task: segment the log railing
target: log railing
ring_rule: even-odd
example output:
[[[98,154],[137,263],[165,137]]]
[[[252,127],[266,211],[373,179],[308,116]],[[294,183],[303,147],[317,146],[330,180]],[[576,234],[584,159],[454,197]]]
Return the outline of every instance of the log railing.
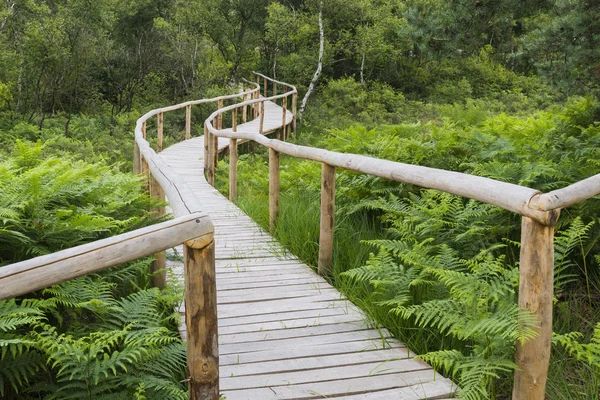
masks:
[[[523,344],[517,343],[516,362],[519,368],[515,373],[513,400],[544,400],[552,336],[552,317],[554,250],[553,246],[554,228],[562,208],[579,203],[600,193],[600,174],[569,186],[546,194],[530,188],[487,178],[456,172],[378,159],[360,155],[341,153],[287,143],[278,137],[268,138],[263,130],[264,106],[266,101],[281,101],[285,111],[288,97],[292,97],[294,122],[288,123],[283,110],[282,127],[283,133],[290,124],[295,132],[295,118],[296,88],[286,83],[277,81],[257,73],[258,82],[263,81],[263,97],[246,101],[216,110],[205,122],[205,133],[214,143],[220,138],[230,138],[230,146],[234,147],[241,141],[253,141],[269,149],[269,200],[270,228],[275,226],[279,212],[279,155],[283,154],[322,163],[322,183],[318,272],[325,275],[330,274],[333,251],[335,184],[335,167],[411,184],[481,201],[522,215],[520,267],[519,306],[536,314],[538,318],[537,337]],[[249,106],[259,109],[260,120],[258,132],[251,130],[245,131],[237,126],[224,130],[222,125],[216,126],[211,122],[228,112],[236,113],[239,108]],[[230,159],[230,196],[236,197],[237,148],[229,153],[236,155]],[[213,185],[216,163],[209,167],[209,182]],[[271,96],[267,98],[269,82],[272,86]],[[216,160],[215,153],[210,153],[208,159]],[[283,89],[280,95],[277,89],[278,84]]]

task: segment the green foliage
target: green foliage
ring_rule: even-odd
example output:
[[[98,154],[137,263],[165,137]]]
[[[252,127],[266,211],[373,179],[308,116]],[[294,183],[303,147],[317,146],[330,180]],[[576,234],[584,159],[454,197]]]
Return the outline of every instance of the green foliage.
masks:
[[[155,204],[141,190],[137,178],[120,173],[113,168],[100,164],[90,164],[65,158],[43,157],[44,146],[39,142],[31,146],[18,140],[12,156],[0,162],[0,184],[4,188],[0,195],[0,263],[6,263],[52,252],[116,234],[147,224],[154,217],[148,210]]]
[[[172,286],[164,290],[150,289],[150,258],[146,258],[54,286],[23,298],[0,301],[0,397],[5,398],[91,399],[95,397],[108,398],[187,399],[186,387],[181,382],[186,376],[185,347],[178,336],[179,315],[175,310],[180,298],[180,288]],[[17,140],[13,153],[0,161],[0,183],[4,189],[0,195],[0,264],[10,263],[132,230],[160,220],[148,210],[160,205],[142,192],[140,179],[101,163],[90,164],[64,157],[59,159],[45,154],[48,150],[41,142],[29,145]]]

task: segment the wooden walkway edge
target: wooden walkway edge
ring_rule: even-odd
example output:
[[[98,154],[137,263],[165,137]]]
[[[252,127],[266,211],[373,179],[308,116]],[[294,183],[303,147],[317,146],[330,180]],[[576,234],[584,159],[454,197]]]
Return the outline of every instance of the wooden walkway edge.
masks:
[[[227,400],[256,399],[312,399],[325,398],[348,399],[441,399],[453,397],[456,387],[450,380],[435,373],[429,365],[414,358],[414,354],[382,328],[369,326],[367,316],[311,269],[285,250],[280,244],[232,203],[205,181],[203,167],[204,137],[197,137],[176,144],[160,153],[161,158],[184,179],[194,192],[213,221],[215,232],[217,287],[219,326],[220,389]],[[269,121],[282,121],[282,108],[270,102],[265,103],[265,131],[273,130]],[[178,261],[167,261],[175,276],[183,281],[183,263]],[[239,131],[258,130],[255,120],[238,126]],[[219,139],[219,149],[229,146],[229,139]],[[185,326],[181,326],[181,336],[186,339]],[[181,245],[176,251],[182,255]],[[185,313],[183,304],[179,312]]]

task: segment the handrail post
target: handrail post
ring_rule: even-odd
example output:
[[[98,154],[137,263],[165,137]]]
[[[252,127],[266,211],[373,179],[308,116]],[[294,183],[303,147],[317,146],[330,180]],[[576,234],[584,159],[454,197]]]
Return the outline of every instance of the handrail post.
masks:
[[[297,122],[297,116],[296,118],[297,112],[297,93],[292,94],[292,111],[293,115],[292,126],[292,133],[295,137],[296,134]]]
[[[161,112],[157,114],[157,153],[161,152],[163,148],[163,131],[164,117],[162,112]]]
[[[154,255],[155,260],[151,263],[152,281],[152,285],[163,290],[166,286],[166,253],[163,251]],[[164,202],[165,200],[165,193],[161,187],[151,174],[149,174],[149,182],[150,196],[159,201]],[[157,216],[163,216],[165,213],[165,206],[161,206],[155,209]]]
[[[259,111],[260,103],[256,102],[253,104],[254,119],[258,118],[260,110]],[[260,93],[260,89],[257,89],[253,94],[253,99],[255,100],[259,99]]]
[[[279,152],[269,147],[269,224],[270,230],[272,233],[275,229],[279,215],[279,202],[280,180],[280,159]]]
[[[218,147],[219,138],[215,135],[212,135],[213,151],[213,159],[212,161],[214,165],[213,168],[213,180],[214,178],[214,173],[216,170],[218,163],[219,152]],[[222,130],[223,114],[221,113],[216,117],[216,121],[215,128],[218,130]],[[218,103],[218,110],[223,109],[223,100],[219,98]],[[214,187],[214,180],[213,185]]]
[[[185,290],[185,319],[187,330],[187,362],[190,375],[188,383],[189,393],[189,400],[218,400],[220,396],[219,389],[219,365],[217,303],[214,236],[212,233],[185,243],[184,248]]]
[[[263,80],[263,96],[268,98],[267,93],[268,84],[266,76]]]
[[[264,118],[265,108],[265,104],[264,100],[259,103],[259,112],[260,116],[259,127],[259,134],[263,135],[264,125]]]
[[[233,202],[237,201],[237,164],[238,158],[237,139],[230,139],[230,147],[229,184],[229,200]]]
[[[141,162],[140,158],[141,156],[139,146],[134,138],[134,148],[133,169],[133,173],[138,176],[141,172]]]
[[[143,187],[144,190],[147,194],[149,191],[149,167],[147,162],[145,158],[140,154],[140,173],[144,174]],[[146,122],[145,120],[142,124],[142,130],[143,138],[146,139],[147,137],[147,127]]]
[[[230,139],[229,150],[229,155],[230,159],[229,166],[229,200],[233,202],[237,200],[237,163],[238,159],[237,144],[237,139]],[[232,109],[232,131],[237,133],[237,108]]]
[[[273,83],[273,91],[272,96],[276,96],[277,94],[277,84],[274,80]]]
[[[286,115],[287,109],[286,111],[287,105],[287,96],[283,98],[282,103],[283,107],[282,114],[282,124],[283,134],[282,136],[284,142],[286,139]]]
[[[519,297],[518,301],[519,307],[534,313],[538,316],[539,327],[535,329],[539,335],[523,344],[517,342],[516,363],[519,369],[515,373],[513,392],[513,400],[544,400],[551,349],[552,327],[554,253],[554,226],[547,226],[523,215],[521,229],[520,274]]]
[[[143,176],[142,186],[145,193],[149,193],[150,189],[150,184],[149,180],[150,176],[150,172],[148,164],[145,158],[142,155],[141,160],[141,172]]]
[[[335,167],[323,162],[322,167],[321,201],[320,212],[320,227],[319,246],[318,269],[319,275],[327,275],[331,274],[333,255],[334,216],[335,200],[335,182],[336,176],[335,171]]]
[[[185,124],[186,140],[187,140],[191,139],[191,105],[188,104],[186,107],[186,126]]]
[[[207,133],[208,137],[207,151],[208,155],[206,162],[207,170],[207,180],[210,185],[214,186],[214,178],[215,170],[214,161],[214,157],[213,153],[215,152],[213,142],[217,141],[217,137],[210,132],[207,125],[205,125],[205,132]]]
[[[242,123],[246,123],[247,121],[247,105],[244,105],[242,109]],[[248,96],[247,93],[244,93],[243,98],[243,102],[245,102],[248,100]]]
[[[204,171],[207,176],[209,167],[210,151],[210,133],[207,126],[206,121],[204,124],[204,139],[203,137],[204,143],[203,142],[204,148]]]

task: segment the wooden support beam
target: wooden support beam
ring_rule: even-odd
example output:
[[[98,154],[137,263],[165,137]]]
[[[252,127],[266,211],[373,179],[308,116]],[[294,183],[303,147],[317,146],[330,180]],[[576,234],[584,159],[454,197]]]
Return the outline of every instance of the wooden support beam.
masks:
[[[295,137],[296,133],[297,125],[297,93],[292,94],[292,111],[293,115],[292,126],[292,133]]]
[[[263,80],[263,97],[268,97],[267,94],[268,82],[266,76]]]
[[[259,110],[260,117],[259,126],[259,134],[263,135],[264,126],[264,122],[265,106],[265,102],[264,100],[259,103],[260,112]]]
[[[282,123],[283,135],[282,135],[284,142],[286,139],[286,126],[287,100],[287,96],[283,98],[282,103],[283,110],[282,111]]]
[[[277,94],[277,84],[274,80],[273,83],[273,87],[272,96],[276,96]]]
[[[191,138],[191,105],[187,105],[186,108],[186,123],[185,127],[186,137],[185,135],[186,140],[192,139]]]
[[[145,120],[142,124],[141,131],[142,129],[143,138],[146,139],[147,139],[147,124]]]
[[[203,141],[204,149],[204,172],[205,176],[207,176],[209,167],[210,153],[210,137],[211,135],[209,131],[206,123],[204,123],[204,143]]]
[[[212,138],[213,151],[212,156],[213,154],[213,160],[212,158],[214,172],[217,169],[219,153],[218,148],[218,140],[219,140],[217,136],[212,135],[211,140]],[[216,121],[215,128],[221,131],[223,120],[223,115],[222,113],[217,116]],[[218,108],[219,110],[223,108],[223,101],[221,98],[218,102]],[[214,187],[214,181],[213,184]]]
[[[162,112],[161,112],[157,114],[157,153],[161,152],[163,148],[163,132],[164,116]]]
[[[229,200],[233,202],[237,202],[237,166],[238,158],[237,139],[230,139],[230,146],[229,144],[230,152],[229,177]]]
[[[543,225],[529,217],[522,217],[521,238],[520,267],[519,307],[537,314],[539,326],[536,330],[539,335],[523,344],[517,343],[516,358],[516,363],[519,368],[515,373],[513,392],[513,400],[544,400],[551,349],[552,327],[554,252],[553,240],[554,236],[554,227]]]
[[[148,163],[144,157],[140,157],[141,163],[141,172],[143,176],[142,187],[143,185],[143,190],[147,193],[149,193],[150,187],[150,181],[149,183],[150,173]]]
[[[218,400],[220,396],[219,389],[219,363],[218,340],[217,299],[215,263],[215,251],[214,240],[210,240],[208,244],[201,248],[190,247],[187,242],[184,246],[185,292],[185,318],[187,330],[187,357],[188,369],[190,374],[188,386],[189,390],[189,400]],[[203,244],[208,241],[197,241]]]
[[[335,182],[336,176],[334,167],[323,162],[322,168],[321,204],[320,210],[320,229],[319,244],[318,273],[323,276],[331,274],[333,255],[334,223],[335,199]]]
[[[280,161],[279,152],[276,151],[270,147],[269,152],[269,226],[272,233],[275,228],[279,215],[279,202],[280,180]]]
[[[140,152],[139,147],[136,141],[134,139],[134,146],[133,167],[133,173],[137,175],[141,174],[141,165]]]
[[[247,121],[247,105],[244,105],[242,109],[242,123],[246,123]],[[248,94],[246,93],[244,93],[243,98],[243,102],[246,102],[248,99]]]
[[[154,255],[155,260],[151,263],[152,281],[153,286],[162,289],[166,288],[166,253],[162,250]],[[149,176],[150,188],[150,196],[159,201],[164,202],[165,200],[165,196],[164,192],[152,175]],[[165,213],[165,206],[161,206],[154,210],[158,216],[163,216]]]
[[[207,157],[205,161],[207,170],[207,179],[208,183],[214,186],[214,178],[215,170],[214,157],[215,147],[213,143],[217,141],[217,137],[210,133],[209,129],[205,127],[205,132],[207,132],[208,138],[207,148],[208,147],[207,153]]]
[[[235,132],[237,131],[237,108],[233,108],[231,113],[232,117],[232,131]]]

